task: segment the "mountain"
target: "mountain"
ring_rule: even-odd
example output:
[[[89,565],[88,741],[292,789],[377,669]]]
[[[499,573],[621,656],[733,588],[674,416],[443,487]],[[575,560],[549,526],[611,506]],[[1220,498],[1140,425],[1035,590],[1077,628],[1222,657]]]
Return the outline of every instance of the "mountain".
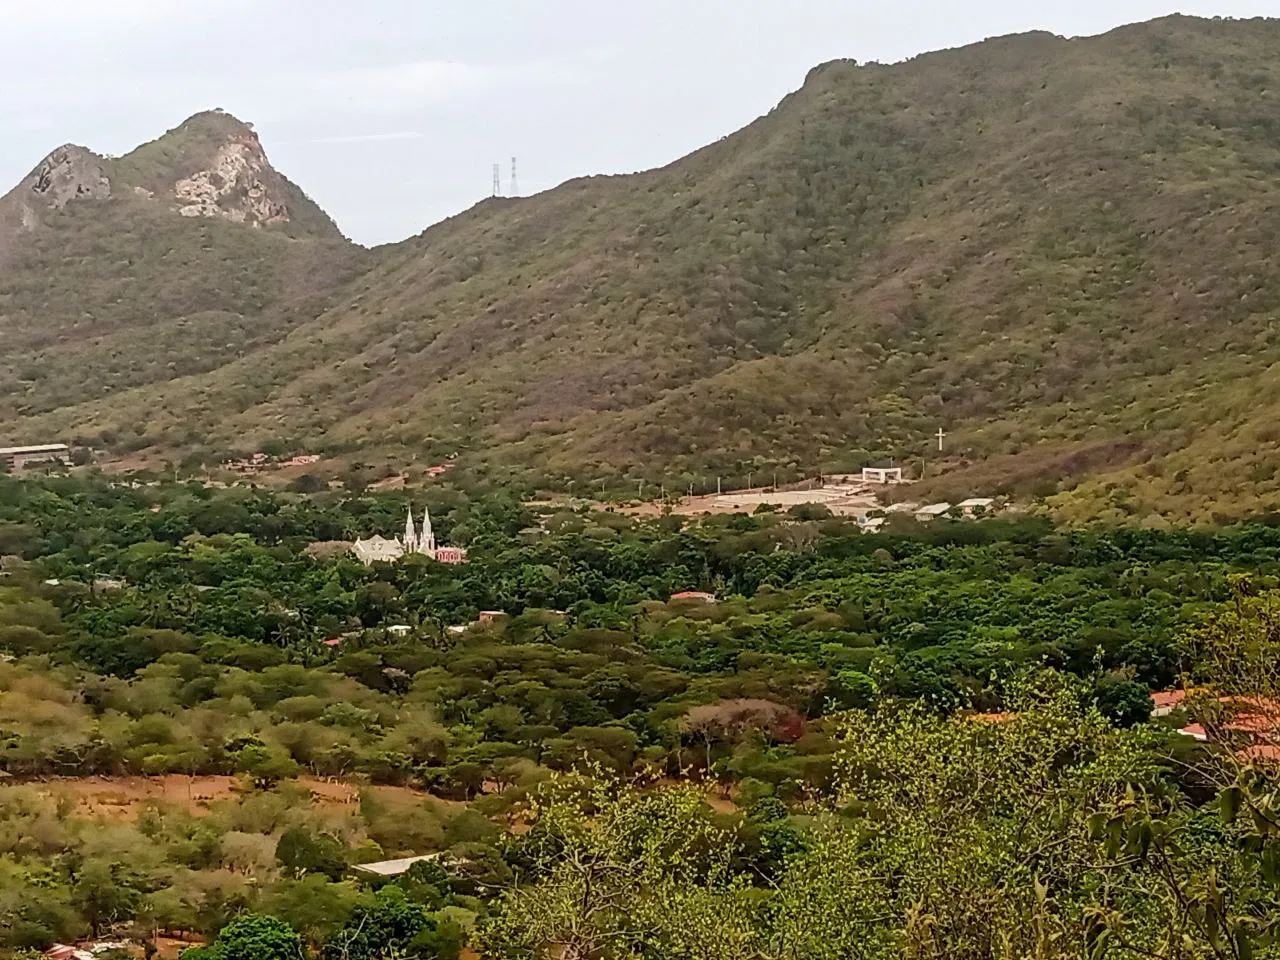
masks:
[[[115,201],[133,214],[163,209],[186,218],[215,218],[253,226],[282,225],[291,236],[308,236],[337,241],[343,238],[334,222],[299,188],[272,168],[253,128],[223,111],[211,111],[195,115],[158,139],[118,159],[106,159],[85,148],[68,143],[52,152],[16,187],[0,200],[0,256],[13,257],[24,235],[31,234],[74,201]]]
[[[282,337],[296,320],[321,312],[327,292],[361,272],[365,256],[302,191],[271,167],[253,129],[225,113],[198,114],[162,137],[118,159],[107,159],[74,144],[57,148],[0,201],[0,419],[15,442],[43,434],[32,418],[77,405],[95,406],[109,422],[116,398],[139,387],[213,369]],[[139,424],[124,424],[110,439],[115,447],[138,446]]]
[[[695,478],[767,468],[834,469],[888,456],[921,462],[930,475],[925,494],[1013,489],[1048,494],[1064,516],[1121,518],[1154,513],[1199,519],[1280,505],[1275,460],[1280,393],[1280,274],[1272,264],[1280,218],[1280,21],[1172,17],[1081,40],[1027,33],[886,65],[838,61],[818,67],[769,116],[665,168],[627,177],[589,177],[529,199],[490,199],[406,242],[360,254],[329,234],[324,216],[286,197],[289,224],[270,223],[270,202],[243,219],[175,217],[171,186],[197,177],[178,142],[100,164],[112,194],[105,200],[93,161],[55,190],[43,218],[35,259],[0,267],[0,317],[12,325],[15,287],[26,292],[26,324],[46,334],[6,353],[24,392],[0,390],[0,414],[30,436],[70,436],[110,447],[214,453],[269,442],[351,457],[434,458],[451,451],[495,471],[528,467],[547,477],[645,476],[681,486]],[[118,201],[118,213],[163,219],[168,231],[254,239],[254,272],[199,303],[223,316],[270,317],[263,331],[248,321],[233,350],[192,351],[173,316],[192,317],[168,302],[178,273],[85,223]],[[144,338],[154,358],[142,370],[104,382],[81,375],[103,352],[74,346],[105,322]],[[167,306],[141,312],[131,291],[97,288],[104,263],[127,264]],[[207,171],[217,133],[188,136]],[[287,280],[320,276],[330,279],[305,300]],[[59,297],[31,295],[56,276]],[[94,383],[93,397],[53,387]]]

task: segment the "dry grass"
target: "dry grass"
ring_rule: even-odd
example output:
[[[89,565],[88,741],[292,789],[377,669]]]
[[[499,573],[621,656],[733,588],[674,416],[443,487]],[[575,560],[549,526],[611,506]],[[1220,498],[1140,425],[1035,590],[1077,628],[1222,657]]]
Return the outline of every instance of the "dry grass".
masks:
[[[245,790],[244,782],[239,778],[228,776],[189,776],[173,774],[161,776],[96,777],[48,779],[39,782],[39,791],[49,797],[67,797],[74,800],[77,812],[87,817],[120,821],[133,821],[145,806],[158,802],[178,807],[194,815],[206,815],[219,803],[236,800]],[[367,786],[354,783],[302,777],[295,782],[310,792],[312,808],[321,812],[332,812],[358,804],[362,790],[371,791],[376,798],[389,802],[417,804],[429,797],[437,804],[460,808],[464,805],[433,797],[425,792],[394,786]]]

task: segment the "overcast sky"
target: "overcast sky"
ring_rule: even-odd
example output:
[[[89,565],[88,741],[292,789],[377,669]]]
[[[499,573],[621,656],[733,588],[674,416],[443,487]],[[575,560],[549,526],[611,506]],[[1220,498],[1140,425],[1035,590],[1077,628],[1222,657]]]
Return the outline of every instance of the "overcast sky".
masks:
[[[109,155],[123,153],[205,108],[221,107],[254,124],[274,165],[309,192],[355,240],[368,244],[403,239],[489,194],[492,162],[502,161],[505,191],[511,155],[519,157],[520,193],[527,194],[583,174],[628,172],[665,163],[748,123],[798,86],[811,66],[839,57],[886,62],[1007,33],[1041,28],[1072,37],[1174,12],[1229,16],[1280,15],[1280,0],[966,0],[356,0],[0,0],[0,194],[16,182],[56,145],[73,141]]]

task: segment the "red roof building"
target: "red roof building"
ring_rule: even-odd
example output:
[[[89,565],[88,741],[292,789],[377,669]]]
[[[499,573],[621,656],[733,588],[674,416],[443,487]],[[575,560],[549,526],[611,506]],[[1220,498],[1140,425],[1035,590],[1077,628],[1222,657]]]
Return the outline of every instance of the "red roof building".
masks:
[[[1013,719],[1017,714],[1010,712],[978,712],[966,715],[968,719],[973,722],[993,724],[1003,723]]]
[[[447,546],[442,546],[436,549],[435,556],[436,561],[444,564],[457,565],[468,563],[467,549],[461,547]]]
[[[1200,724],[1188,724],[1177,732],[1201,742],[1206,742],[1208,738],[1207,730]]]
[[[1182,727],[1178,732],[1200,742],[1216,742],[1231,749],[1242,759],[1280,759],[1280,703],[1265,697],[1209,696],[1191,703],[1197,721]],[[1153,694],[1154,716],[1166,715],[1185,703],[1186,691],[1170,691],[1163,695]]]
[[[1166,716],[1181,706],[1187,695],[1187,690],[1176,689],[1167,691],[1154,692],[1150,694],[1153,707],[1152,712],[1152,717],[1159,717]]]
[[[94,960],[92,953],[67,944],[56,944],[42,955],[49,960]]]

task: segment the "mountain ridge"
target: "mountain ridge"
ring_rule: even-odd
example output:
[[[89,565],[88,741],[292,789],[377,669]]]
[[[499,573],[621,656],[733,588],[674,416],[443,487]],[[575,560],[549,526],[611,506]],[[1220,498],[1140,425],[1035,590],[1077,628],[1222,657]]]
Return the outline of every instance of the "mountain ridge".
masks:
[[[802,87],[744,130],[658,169],[628,176],[581,178],[533,198],[486,201],[407,240],[375,249],[268,336],[179,377],[142,377],[107,395],[19,414],[29,428],[113,448],[220,454],[267,443],[355,458],[428,459],[455,452],[497,475],[530,469],[542,479],[661,475],[675,485],[775,464],[802,470],[847,468],[875,457],[921,462],[935,484],[1012,484],[1058,494],[1060,510],[1204,517],[1210,510],[1280,505],[1280,482],[1261,475],[1258,451],[1239,450],[1228,470],[1204,468],[1202,443],[1186,425],[1248,431],[1256,414],[1227,399],[1234,383],[1262,382],[1280,354],[1272,328],[1280,287],[1266,260],[1280,199],[1280,132],[1272,97],[1280,88],[1280,22],[1171,17],[1080,40],[1021,34],[882,66],[834,61],[811,70]],[[952,438],[945,457],[929,455],[939,426]],[[986,462],[1005,464],[1004,480],[981,473]]]
[[[108,158],[77,144],[65,144],[48,153],[24,179],[0,199],[0,255],[12,252],[20,235],[38,227],[48,210],[61,210],[70,202],[89,200],[131,203],[154,202],[187,217],[219,217],[255,226],[288,225],[295,234],[307,233],[328,239],[342,238],[337,225],[299,188],[273,168],[252,126],[221,110],[197,112],[166,133],[120,157]]]
[[[122,157],[104,157],[75,144],[56,148],[0,200],[0,327],[6,348],[0,352],[0,421],[17,424],[76,402],[96,404],[136,385],[179,380],[185,373],[208,370],[280,336],[301,314],[315,315],[328,292],[360,270],[364,256],[303,192],[273,169],[250,126],[227,114],[205,111]]]

